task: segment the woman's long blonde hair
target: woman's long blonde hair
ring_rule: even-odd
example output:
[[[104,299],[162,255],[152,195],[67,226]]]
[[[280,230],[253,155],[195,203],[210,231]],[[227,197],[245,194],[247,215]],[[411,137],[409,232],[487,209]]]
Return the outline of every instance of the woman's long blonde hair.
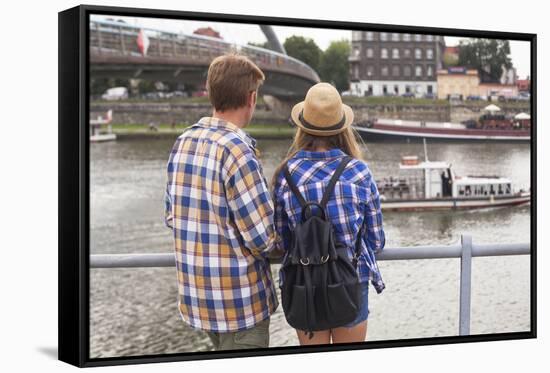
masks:
[[[350,126],[345,130],[333,136],[317,136],[307,133],[298,127],[292,143],[284,159],[275,170],[272,178],[271,189],[273,190],[278,177],[282,170],[284,165],[300,150],[308,150],[313,151],[319,148],[325,148],[329,149],[338,148],[351,157],[362,160],[364,159],[362,153],[359,142],[360,144],[365,145],[359,134]]]

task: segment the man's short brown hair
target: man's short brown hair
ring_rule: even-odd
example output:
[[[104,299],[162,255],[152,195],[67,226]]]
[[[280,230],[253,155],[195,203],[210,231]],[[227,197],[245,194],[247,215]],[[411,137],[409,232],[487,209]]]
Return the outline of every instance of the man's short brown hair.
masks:
[[[229,109],[237,109],[246,105],[247,98],[250,92],[258,89],[265,79],[265,75],[255,63],[245,56],[232,53],[220,56],[215,58],[209,66],[206,87],[208,92],[209,100],[216,110],[222,112]]]

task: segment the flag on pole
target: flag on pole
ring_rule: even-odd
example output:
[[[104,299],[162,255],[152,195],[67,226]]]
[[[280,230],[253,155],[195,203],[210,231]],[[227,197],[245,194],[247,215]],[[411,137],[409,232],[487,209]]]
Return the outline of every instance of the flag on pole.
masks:
[[[137,44],[139,52],[144,56],[148,53],[147,52],[150,42],[148,37],[145,33],[143,29],[141,29],[138,35],[137,40]]]

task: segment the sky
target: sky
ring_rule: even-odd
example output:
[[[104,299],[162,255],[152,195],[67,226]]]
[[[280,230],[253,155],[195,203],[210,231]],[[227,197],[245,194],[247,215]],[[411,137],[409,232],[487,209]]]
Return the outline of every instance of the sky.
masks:
[[[195,21],[149,18],[127,17],[112,17],[116,19],[122,19],[129,24],[137,26],[179,33],[192,34],[195,29],[202,27],[211,27],[220,33],[224,40],[240,44],[246,44],[249,42],[261,43],[267,40],[260,29],[257,25],[249,24],[228,23],[203,21]],[[293,35],[300,35],[308,38],[312,38],[321,49],[326,49],[332,41],[344,39],[351,40],[351,31],[347,30],[328,29],[301,27],[272,26],[282,44],[286,38]],[[519,78],[525,78],[530,75],[530,42],[510,40],[511,56],[513,64],[516,69]],[[446,45],[457,45],[462,38],[445,36]],[[109,18],[108,16],[92,16],[92,19],[102,19]]]

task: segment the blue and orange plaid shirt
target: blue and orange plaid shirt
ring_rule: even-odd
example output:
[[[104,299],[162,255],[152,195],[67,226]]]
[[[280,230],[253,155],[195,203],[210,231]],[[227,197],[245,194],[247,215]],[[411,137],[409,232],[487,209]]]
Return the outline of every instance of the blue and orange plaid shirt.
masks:
[[[347,165],[327,203],[326,213],[333,226],[336,241],[345,243],[348,248],[349,258],[352,258],[358,234],[361,228],[361,254],[358,259],[358,272],[361,282],[370,281],[379,294],[385,287],[374,255],[382,250],[385,244],[385,238],[378,189],[368,165],[362,161],[353,158]],[[339,148],[322,152],[299,150],[288,162],[288,167],[294,182],[306,200],[319,202],[332,175],[345,155]],[[290,190],[282,171],[277,177],[274,188],[275,224],[279,239],[277,246],[287,255],[291,237],[291,233],[301,216],[301,207],[297,199]],[[280,271],[279,286],[285,281]]]
[[[194,328],[218,332],[231,332],[250,328],[271,315],[278,306],[278,302],[267,255],[274,245],[274,209],[260,163],[256,156],[255,140],[234,124],[214,117],[203,117],[195,124],[189,127],[177,140],[171,152],[167,167],[168,177],[165,202],[165,224],[173,230],[178,284],[178,306],[182,319]]]

